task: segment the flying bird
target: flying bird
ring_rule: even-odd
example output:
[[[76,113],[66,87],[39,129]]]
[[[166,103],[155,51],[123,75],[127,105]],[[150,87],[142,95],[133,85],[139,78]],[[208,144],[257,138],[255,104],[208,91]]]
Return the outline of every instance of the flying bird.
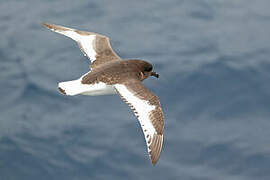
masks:
[[[128,104],[138,119],[144,134],[148,152],[152,165],[156,164],[160,156],[163,142],[164,118],[159,99],[148,89],[141,83],[142,81],[150,76],[159,77],[157,73],[153,71],[153,66],[149,63],[143,60],[132,59],[124,60],[117,55],[111,47],[109,38],[103,35],[91,32],[83,31],[52,24],[44,23],[42,24],[54,32],[62,34],[76,41],[83,54],[88,57],[91,62],[90,71],[76,80],[61,82],[58,85],[58,89],[62,94],[71,96],[80,94],[94,96],[101,95],[118,94],[124,102]]]

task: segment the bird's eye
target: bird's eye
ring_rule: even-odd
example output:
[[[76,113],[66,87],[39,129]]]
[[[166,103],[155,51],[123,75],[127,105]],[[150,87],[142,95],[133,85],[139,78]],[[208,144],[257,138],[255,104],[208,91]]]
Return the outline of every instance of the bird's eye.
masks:
[[[152,66],[148,66],[149,67],[145,68],[145,71],[149,72],[152,71],[153,67]]]

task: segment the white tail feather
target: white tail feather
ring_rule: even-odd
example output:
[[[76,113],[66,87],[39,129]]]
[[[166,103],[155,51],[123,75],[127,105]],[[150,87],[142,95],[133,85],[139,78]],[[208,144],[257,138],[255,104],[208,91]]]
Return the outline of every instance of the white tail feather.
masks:
[[[98,95],[105,95],[114,94],[116,93],[114,88],[111,86],[104,84],[106,83],[101,82],[93,84],[82,84],[81,81],[81,77],[80,79],[71,81],[61,82],[58,84],[59,90],[62,94],[69,95],[71,96],[80,94],[85,95],[97,96]]]

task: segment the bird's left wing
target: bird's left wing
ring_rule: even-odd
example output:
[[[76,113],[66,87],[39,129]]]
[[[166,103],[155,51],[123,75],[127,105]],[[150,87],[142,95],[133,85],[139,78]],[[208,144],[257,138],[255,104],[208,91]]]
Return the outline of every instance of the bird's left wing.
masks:
[[[123,100],[125,102],[129,105],[134,112],[137,117],[139,121],[144,134],[150,159],[152,164],[155,165],[159,158],[162,147],[163,141],[164,118],[160,103],[158,97],[156,96],[149,90],[144,86],[143,86],[139,80],[133,80],[131,81],[125,82],[122,84],[118,84],[114,85],[115,89]]]
[[[63,26],[45,23],[42,24],[53,31],[69,37],[77,42],[80,48],[84,55],[88,57],[91,61],[91,69],[92,69],[99,66],[109,62],[122,60],[121,59],[116,53],[115,53],[110,44],[109,38],[103,35],[91,32],[77,30],[77,29],[68,28]]]

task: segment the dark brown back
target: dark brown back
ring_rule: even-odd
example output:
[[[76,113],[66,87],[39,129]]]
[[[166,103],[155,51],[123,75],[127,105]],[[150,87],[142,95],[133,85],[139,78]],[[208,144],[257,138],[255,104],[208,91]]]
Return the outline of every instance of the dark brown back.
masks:
[[[148,68],[149,64],[145,61],[139,60],[127,60],[125,61],[119,61],[107,63],[94,69],[82,78],[82,84],[93,84],[99,82],[103,82],[107,84],[111,85],[124,82],[128,79],[137,79],[141,80],[141,75],[140,73],[145,70],[146,65]]]

